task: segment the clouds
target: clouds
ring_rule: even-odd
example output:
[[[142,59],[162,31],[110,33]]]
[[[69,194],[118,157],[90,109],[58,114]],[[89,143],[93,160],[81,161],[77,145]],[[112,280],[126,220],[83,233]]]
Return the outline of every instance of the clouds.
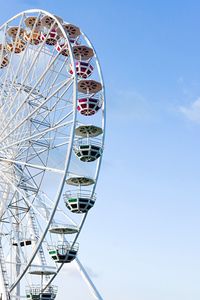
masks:
[[[181,106],[179,107],[179,111],[189,120],[200,124],[200,97],[187,106]]]

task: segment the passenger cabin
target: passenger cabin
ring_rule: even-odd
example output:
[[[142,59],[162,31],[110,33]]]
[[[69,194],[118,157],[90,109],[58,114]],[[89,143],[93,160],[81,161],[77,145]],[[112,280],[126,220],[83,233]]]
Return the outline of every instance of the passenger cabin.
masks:
[[[89,191],[82,191],[78,193],[70,193],[68,192],[64,194],[64,197],[65,203],[67,207],[71,212],[76,213],[85,213],[89,211],[93,206],[95,202],[96,199],[95,195],[91,196],[88,192]]]
[[[82,61],[77,61],[75,65],[76,69],[76,73],[78,77],[85,79],[89,77],[92,73],[94,69],[93,65],[91,63]],[[69,72],[72,76],[73,72],[72,65],[70,65]]]
[[[57,288],[56,288],[52,286],[49,287],[44,291],[43,292],[41,286],[33,286],[29,288],[28,288],[26,292],[26,298],[30,300],[54,300],[56,296],[57,292]]]
[[[91,116],[97,113],[101,107],[101,103],[100,100],[94,97],[84,97],[86,98],[82,98],[78,99],[78,104],[77,109],[79,112],[81,114],[85,116]]]
[[[102,154],[103,153],[103,149],[101,145],[96,143],[93,144],[91,140],[91,143],[87,143],[87,141],[84,142],[79,144],[79,143],[76,144],[73,149],[76,156],[83,162],[92,162],[99,158]]]
[[[69,263],[75,259],[78,251],[78,244],[75,244],[72,248],[70,244],[62,243],[64,244],[58,244],[57,246],[53,246],[49,248],[49,253],[53,260],[58,263]]]

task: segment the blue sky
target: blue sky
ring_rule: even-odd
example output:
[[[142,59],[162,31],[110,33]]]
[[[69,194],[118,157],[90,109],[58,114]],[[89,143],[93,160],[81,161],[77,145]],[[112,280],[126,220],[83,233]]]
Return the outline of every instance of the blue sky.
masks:
[[[200,276],[200,200],[200,155],[200,40],[199,36],[200,22],[199,14],[200,2],[195,0],[187,1],[117,1],[76,1],[24,0],[18,1],[9,0],[1,2],[0,18],[2,23],[15,14],[29,8],[43,8],[79,26],[92,40],[99,56],[105,79],[107,99],[107,127],[106,144],[101,173],[97,190],[98,200],[88,218],[80,239],[80,250],[79,257],[88,270],[105,299],[119,300],[197,300],[200,296],[199,280]],[[57,299],[61,300],[68,293],[68,299],[91,299],[87,290],[72,268],[64,270],[60,280],[61,286]]]

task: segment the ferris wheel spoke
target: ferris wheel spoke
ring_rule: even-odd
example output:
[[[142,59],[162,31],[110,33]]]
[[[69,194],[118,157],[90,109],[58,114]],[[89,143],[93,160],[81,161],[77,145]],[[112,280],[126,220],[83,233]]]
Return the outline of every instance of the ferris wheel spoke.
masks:
[[[66,140],[65,142],[57,144],[56,144],[51,148],[54,149],[59,148],[65,146],[69,144],[68,140],[67,142]]]
[[[41,120],[39,120],[35,118],[31,118],[31,122],[36,123],[38,123],[38,125],[42,125],[47,127],[49,126],[50,128],[50,124],[49,121],[46,121],[52,112],[58,112],[60,110],[63,114],[67,108],[72,106],[72,104],[68,105],[68,107],[65,103],[65,106],[57,108],[57,104],[58,105],[60,101],[62,101],[65,94],[68,90],[69,88],[67,87],[62,93],[61,95],[57,96],[55,94],[55,100],[57,97],[57,99],[53,105],[48,109],[41,112],[39,110],[38,115],[39,115]],[[65,118],[67,118],[71,115],[65,113]]]
[[[46,121],[45,120],[49,115],[50,114],[49,111],[52,112],[52,111],[58,113],[60,111],[62,115],[63,113],[65,114],[63,115],[65,116],[60,119],[60,117],[58,117],[59,121],[54,125],[56,126],[63,122],[66,119],[73,113],[73,110],[70,110],[72,111],[68,113],[68,114],[64,113],[65,112],[65,111],[67,107],[67,105],[66,105],[62,107],[57,108],[58,105],[61,100],[63,100],[63,96],[64,96],[68,89],[67,87],[67,89],[63,91],[63,93],[59,96],[54,98],[57,98],[57,100],[48,111],[44,115],[42,119],[42,121]],[[72,104],[68,106],[68,108],[72,108]]]
[[[55,84],[58,79],[60,74],[66,66],[67,60],[68,62],[68,57],[66,57],[61,66],[59,70],[57,72],[56,69],[57,68],[56,64],[53,64],[51,71],[52,71],[49,75],[45,82],[45,84],[43,88],[42,92],[44,95],[50,91],[53,86],[55,86]],[[70,78],[69,74],[68,77],[66,72],[65,74],[65,78]],[[43,82],[41,82],[40,84],[40,88],[42,86]],[[55,78],[54,76],[55,74]],[[31,82],[30,83],[31,85]]]
[[[14,184],[11,179],[7,176],[1,171],[0,170],[1,175],[10,186],[14,192],[16,192],[23,198],[26,203],[27,204],[38,214],[39,214],[40,217],[46,222],[47,222],[46,218],[39,209],[36,208],[33,204],[28,198],[25,192],[23,191]]]
[[[37,155],[38,157],[44,153],[44,152],[56,149],[57,148],[65,146],[69,144],[69,139],[70,137],[65,134],[66,135],[62,138],[65,139],[65,142],[61,143],[59,143],[55,144],[55,138],[46,139],[49,140],[54,141],[54,144],[50,143],[50,146],[48,148],[44,148],[44,147],[40,149],[40,148],[33,147],[33,145],[32,144],[32,149],[35,150],[27,155],[27,146],[25,143],[24,145],[20,147],[20,150],[16,158],[20,158],[20,160],[27,158],[27,161],[35,160],[34,159]],[[17,150],[18,148],[18,146],[14,146],[16,147]],[[66,140],[67,139],[67,142]]]
[[[8,90],[10,92],[12,90],[14,82],[16,82],[16,81],[19,76],[19,75],[23,74],[25,78],[27,78],[26,77],[32,69],[32,64],[29,69],[28,71],[25,67],[29,61],[30,60],[30,56],[28,55],[28,51],[30,43],[30,40],[29,40],[26,45],[26,47],[21,56],[20,61],[17,68],[16,72],[14,74],[11,86],[10,87]],[[39,19],[41,14],[40,13],[37,15],[36,22]],[[33,25],[33,30],[35,30],[36,23],[35,22],[34,27]],[[26,76],[25,71],[25,70],[29,72],[28,73]],[[18,32],[21,28],[19,25]],[[12,54],[13,56],[14,54],[14,50]],[[37,55],[35,59],[36,61],[37,57]],[[7,98],[8,100],[8,97]]]
[[[22,22],[24,18],[24,14],[22,14],[19,24],[19,27],[17,31],[16,39],[14,43],[13,50],[10,57],[10,62],[11,62],[12,62],[14,55],[15,52],[17,39],[19,38],[20,29]],[[12,66],[12,64],[11,63],[8,65],[7,72],[5,73],[5,77],[3,86],[2,91],[4,91],[7,79],[10,74],[8,73],[10,73],[10,69]],[[2,98],[2,94],[1,92],[1,96]]]
[[[48,90],[51,89],[51,87],[48,89],[47,88],[47,86],[54,85],[54,83],[52,85],[51,80],[52,82],[55,75],[55,77],[59,74],[56,70],[57,67],[55,63],[52,64],[52,60],[53,61],[55,57],[53,56],[49,56],[47,53],[45,58],[44,56],[44,60],[47,60],[49,57],[49,62],[46,64],[50,66],[49,67],[48,71],[38,85],[38,89],[44,94],[45,89],[46,89]],[[32,86],[36,81],[38,76],[36,76],[38,69],[41,65],[41,59],[38,58],[38,59],[35,64],[33,69],[32,70],[32,75],[27,82],[27,85]],[[66,76],[66,78],[68,77],[70,76]],[[55,83],[56,80],[54,80]],[[46,94],[45,96],[47,96]]]
[[[47,66],[49,66],[49,70],[51,68],[55,68],[56,66],[56,64],[54,64],[55,57],[57,58],[58,53],[55,55],[54,56],[51,52],[47,51],[46,50],[44,46],[45,46],[46,41],[48,37],[48,36],[53,28],[55,24],[55,22],[54,22],[49,29],[49,30],[46,35],[46,37],[43,42],[42,45],[42,52],[43,52],[45,56],[44,58],[47,59],[49,58],[49,61],[47,61]],[[35,73],[36,73],[38,68],[41,63],[41,61],[37,60],[37,63],[34,64],[34,68],[35,72],[32,72],[32,78],[34,77]],[[53,72],[51,72],[50,75],[51,78]],[[35,76],[36,78],[38,77],[36,76]]]
[[[42,103],[27,116],[13,129],[8,133],[10,134],[8,134],[1,139],[1,143],[2,142],[7,138],[16,130],[26,122],[28,121],[26,120],[30,120],[31,117],[36,113],[37,113],[37,111],[53,97],[64,87],[67,85],[67,88],[69,88],[72,83],[72,80],[68,80],[70,81],[65,82],[58,88],[46,99],[45,99],[43,103]]]
[[[1,151],[3,151],[10,148],[11,147],[19,145],[25,142],[29,142],[35,143],[33,142],[40,144],[38,143],[43,143],[39,140],[46,135],[46,134],[56,130],[60,128],[65,127],[70,125],[72,121],[68,121],[63,123],[60,123],[64,120],[60,120],[59,124],[56,124],[51,127],[52,128],[47,128],[46,130],[40,131],[30,136],[24,138],[20,140],[18,140],[18,134],[15,138],[16,142],[9,144],[4,147],[1,148]],[[63,119],[65,119],[71,115],[73,113],[71,112]]]
[[[69,81],[64,81],[60,83],[57,89],[50,95],[46,98],[43,99],[45,100],[41,103],[36,105],[36,108],[31,112],[31,116],[35,114],[36,113],[40,112],[40,109],[44,109],[44,105],[53,97],[57,98],[56,97],[56,94],[66,86],[62,95],[58,97],[58,101],[62,98],[63,94],[68,90],[72,82],[72,79],[67,80]],[[19,114],[20,109],[24,108],[22,106],[22,104],[14,114],[13,114],[11,119],[9,119],[9,123],[13,121],[17,115],[18,112]],[[47,115],[48,114],[53,111],[53,108],[49,108],[47,111]],[[25,98],[24,102],[24,106],[26,104],[27,98]],[[8,122],[5,126],[5,129],[8,125]],[[31,102],[31,104],[32,106],[34,102]],[[24,109],[24,113],[26,112]]]
[[[28,160],[26,161],[33,161],[36,157],[40,157],[40,155],[44,154],[46,151],[55,150],[55,149],[63,147],[69,144],[69,143],[68,139],[66,142],[61,143],[50,146],[50,148],[48,149],[37,149],[37,151],[32,152],[34,153],[29,154],[28,159],[27,159],[27,157],[27,155],[23,156],[23,154],[27,152],[27,148],[25,145],[23,150],[22,148],[20,152],[19,153],[18,158],[19,156],[22,161],[24,160],[22,159],[26,159]]]
[[[39,55],[42,50],[44,45],[45,45],[46,39],[42,42],[42,43],[38,52],[33,62],[28,70],[28,71],[25,76],[24,81],[25,82],[28,77],[28,76],[32,70],[36,61],[37,60]],[[17,72],[15,73],[15,77],[13,78],[13,82],[15,82],[17,78],[21,67],[25,66],[26,64],[23,63],[24,58],[25,58],[28,51],[28,47],[27,47],[26,48],[23,53],[23,57],[22,55],[21,60],[18,66]],[[39,13],[36,19],[36,21],[33,27],[33,32],[35,29],[36,23],[39,18],[41,14]],[[18,29],[18,33],[21,27],[22,19],[21,21]],[[30,44],[30,40],[27,42],[27,46]],[[12,53],[12,58],[14,55],[14,50]],[[24,69],[25,71],[25,69],[24,67],[22,70],[22,74]],[[7,74],[9,71],[10,70],[7,70]],[[10,63],[9,67],[11,65]]]
[[[41,196],[48,200],[49,204],[49,205],[43,203],[47,201],[43,201],[41,197],[38,194],[37,197],[37,203],[38,203],[35,207],[41,208],[45,209],[47,215],[47,211],[49,215],[49,211],[52,209],[54,202],[53,200],[52,200],[43,193],[41,193]],[[13,180],[9,175],[9,177],[4,174],[4,177],[7,183],[11,185],[12,185],[12,189],[14,190],[13,195],[17,193],[21,194],[21,195],[26,202],[26,203],[30,205],[30,208],[31,206],[33,210],[35,209],[32,207],[33,203],[31,203],[26,195],[18,189],[16,185],[12,184]],[[59,213],[60,212],[69,220],[75,225],[77,226],[77,225],[68,215],[64,214],[62,210],[58,208]],[[62,170],[54,169],[49,170],[49,171],[54,172],[61,174],[63,174],[63,172]],[[12,162],[17,164],[18,165],[25,165],[20,162],[16,161],[6,160],[5,162]],[[33,168],[38,168],[38,166],[35,166],[30,164],[26,164],[26,166]],[[47,221],[48,217],[47,217],[43,215],[43,217],[42,215],[43,220]],[[29,211],[29,207],[27,207],[28,212]],[[32,179],[35,176],[31,176]],[[14,198],[14,197],[15,196],[11,197]],[[38,212],[38,210],[35,211]]]
[[[40,170],[45,171],[47,171],[60,174],[64,174],[64,170],[52,168],[38,165],[32,164],[18,160],[6,159],[0,157],[0,161],[13,163],[19,165],[21,165],[29,167]]]
[[[17,111],[18,112],[20,108],[21,108],[31,95],[33,91],[37,88],[38,84],[42,81],[44,77],[47,73],[48,72],[50,67],[54,64],[57,59],[59,55],[59,52],[51,61],[51,62],[46,68],[37,81],[31,89],[28,94],[26,98],[25,96],[24,102],[22,102]],[[17,92],[11,101],[10,109],[8,110],[6,115],[2,122],[2,125],[8,113],[8,111],[9,113],[12,106],[12,105],[16,99],[17,95],[18,96],[20,91],[22,91],[22,89],[25,84],[26,80],[28,77],[29,73],[30,73],[35,62],[35,60],[34,60],[30,67],[28,72],[23,81],[21,84],[21,85]],[[38,55],[41,53],[39,52],[37,53],[39,53]],[[37,55],[36,58],[37,60]]]

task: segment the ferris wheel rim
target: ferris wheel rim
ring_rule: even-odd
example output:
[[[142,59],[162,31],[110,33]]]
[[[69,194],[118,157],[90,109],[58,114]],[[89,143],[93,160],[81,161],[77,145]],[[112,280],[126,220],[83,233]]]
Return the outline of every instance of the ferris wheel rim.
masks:
[[[23,278],[42,244],[49,228],[51,224],[55,213],[58,206],[59,202],[65,183],[66,176],[68,172],[72,150],[72,146],[75,136],[76,121],[77,109],[77,95],[78,93],[77,88],[77,84],[78,80],[76,72],[75,60],[73,57],[72,47],[68,37],[62,26],[62,24],[57,17],[50,13],[44,10],[38,9],[31,9],[22,12],[18,14],[11,18],[0,27],[0,29],[7,24],[13,20],[23,15],[30,13],[41,13],[49,16],[53,18],[58,24],[65,38],[68,42],[70,54],[70,57],[74,59],[72,59],[72,66],[74,79],[73,84],[74,93],[73,106],[73,119],[72,134],[71,134],[69,152],[67,151],[65,162],[67,163],[64,169],[65,170],[62,177],[62,180],[60,180],[60,187],[56,197],[57,199],[47,226],[36,247],[33,254],[28,263],[26,267],[21,274],[11,286],[10,291],[11,292],[21,280]],[[92,44],[82,31],[81,34],[94,51],[94,56],[100,78],[100,81],[102,85],[103,94],[103,98],[102,123],[102,145],[104,145],[105,137],[105,109],[104,105],[105,101],[105,90],[103,78],[99,61],[95,49]],[[99,174],[101,164],[102,160],[102,156],[101,155],[97,163],[96,170],[94,177],[95,179],[94,184],[92,190],[92,196],[95,190]],[[81,224],[80,222],[79,230],[75,237],[72,246],[76,243],[80,233],[88,214],[88,212],[84,214]],[[61,264],[61,268],[57,269],[59,270],[53,277],[52,282],[54,278],[58,273],[64,264]]]

